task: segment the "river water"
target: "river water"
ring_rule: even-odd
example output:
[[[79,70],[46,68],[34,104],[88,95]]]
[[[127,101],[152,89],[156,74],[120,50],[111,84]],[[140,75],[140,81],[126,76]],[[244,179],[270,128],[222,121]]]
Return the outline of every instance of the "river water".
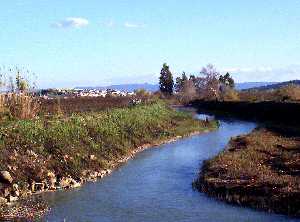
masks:
[[[255,123],[227,119],[220,121],[220,127],[217,131],[195,136],[144,151],[115,171],[109,176],[95,183],[87,183],[80,189],[47,193],[43,195],[51,207],[49,214],[44,217],[41,221],[100,222],[140,222],[144,221],[148,222],[186,222],[190,221],[205,222],[229,222],[242,221],[246,222],[259,221],[300,221],[280,215],[272,214],[226,204],[208,197],[192,189],[192,182],[196,177],[202,161],[215,155],[224,148],[232,136],[248,133],[256,127]],[[199,114],[195,116],[201,118],[206,117]]]

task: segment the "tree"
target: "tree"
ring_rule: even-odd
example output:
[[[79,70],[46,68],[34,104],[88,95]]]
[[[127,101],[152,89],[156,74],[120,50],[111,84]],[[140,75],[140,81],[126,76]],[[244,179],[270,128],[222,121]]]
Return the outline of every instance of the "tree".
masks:
[[[167,95],[171,95],[173,94],[173,90],[174,84],[172,73],[170,72],[169,67],[166,63],[164,63],[160,73],[159,82],[160,91],[164,94]]]
[[[176,80],[175,86],[175,90],[177,93],[180,92],[184,85],[184,84],[188,79],[185,72],[183,72],[182,75],[182,77],[177,77]]]
[[[235,83],[233,78],[232,78],[228,72],[223,76],[221,74],[219,78],[220,83],[224,85],[233,89],[235,87]]]
[[[179,97],[182,102],[187,103],[196,98],[197,97],[197,93],[195,85],[193,81],[191,80],[187,80],[185,81],[184,81],[183,85],[179,93]]]
[[[220,85],[220,96],[222,100],[230,101],[234,100],[235,101],[239,99],[238,93],[236,92],[234,88],[235,86],[234,80],[230,75],[228,72],[223,76],[224,75],[220,75],[219,79]]]
[[[199,78],[197,78],[197,82],[196,85],[198,89],[198,92],[202,95],[204,99],[210,99],[208,100],[215,99],[217,100],[219,98],[220,90],[219,86],[220,88],[219,80],[220,74],[212,64],[209,64],[205,67],[203,67],[200,73],[203,76]]]

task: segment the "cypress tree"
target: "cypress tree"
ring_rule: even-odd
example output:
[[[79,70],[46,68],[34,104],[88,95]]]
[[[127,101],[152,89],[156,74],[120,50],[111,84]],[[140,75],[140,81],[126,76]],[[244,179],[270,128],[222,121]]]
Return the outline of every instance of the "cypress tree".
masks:
[[[169,69],[169,66],[165,63],[164,63],[160,73],[159,82],[160,91],[164,94],[168,95],[172,95],[173,93],[173,87],[174,85],[173,76]]]

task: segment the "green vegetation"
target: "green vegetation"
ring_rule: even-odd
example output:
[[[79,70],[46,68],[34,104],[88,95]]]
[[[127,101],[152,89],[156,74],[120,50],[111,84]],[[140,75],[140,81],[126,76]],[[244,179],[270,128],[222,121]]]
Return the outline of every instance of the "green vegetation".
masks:
[[[299,196],[300,192],[300,148],[299,138],[288,134],[281,129],[275,128],[270,129],[261,129],[253,131],[251,134],[237,137],[231,140],[227,149],[212,159],[205,162],[198,180],[194,183],[198,189],[218,198],[228,202],[276,212],[299,216],[300,214],[299,206],[300,202]]]
[[[80,97],[72,96],[64,98],[58,95],[55,99],[36,96],[29,83],[24,77],[20,69],[10,70],[12,75],[5,79],[0,72],[0,86],[4,88],[5,93],[0,94],[0,199],[0,219],[15,218],[27,218],[44,213],[48,209],[42,202],[26,201],[28,195],[41,191],[71,188],[80,186],[85,181],[100,178],[110,173],[113,168],[132,157],[135,153],[148,147],[160,144],[176,138],[216,128],[217,124],[213,122],[194,120],[190,115],[173,110],[163,102],[158,100],[157,96],[149,93],[142,89],[135,91],[136,95],[118,96],[111,95],[104,97]],[[20,201],[11,207],[5,203]],[[167,77],[171,74],[165,64],[165,70]],[[165,93],[170,96],[171,92],[167,85]]]
[[[183,72],[181,77],[177,77],[176,80],[175,86],[175,90],[177,93],[181,91],[184,86],[184,84],[187,80],[188,82],[188,79],[185,72]]]
[[[233,88],[235,87],[235,83],[233,78],[232,78],[228,72],[223,76],[224,75],[220,75],[219,80],[222,84],[228,87]]]
[[[46,118],[42,117],[36,119],[11,121],[0,127],[0,169],[10,171],[13,177],[20,185],[25,184],[30,184],[33,180],[38,182],[42,181],[46,178],[49,171],[54,172],[59,178],[65,176],[70,176],[78,181],[82,175],[83,170],[97,171],[108,168],[118,160],[127,155],[137,147],[148,143],[152,144],[156,142],[177,136],[183,136],[196,131],[202,131],[216,127],[215,123],[194,120],[190,115],[172,110],[164,104],[160,102],[156,102],[149,105],[140,105],[129,108],[117,109],[94,113],[90,113],[74,114],[68,117],[64,116],[54,116]]]

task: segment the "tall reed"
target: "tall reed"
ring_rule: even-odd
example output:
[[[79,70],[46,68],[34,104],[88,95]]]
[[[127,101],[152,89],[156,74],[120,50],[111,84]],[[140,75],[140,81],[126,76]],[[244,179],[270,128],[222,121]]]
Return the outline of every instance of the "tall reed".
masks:
[[[7,114],[11,117],[13,118],[20,119],[30,119],[35,117],[38,115],[40,108],[40,104],[37,98],[27,93],[9,93],[5,94],[1,94],[0,97],[0,114],[4,115]]]

